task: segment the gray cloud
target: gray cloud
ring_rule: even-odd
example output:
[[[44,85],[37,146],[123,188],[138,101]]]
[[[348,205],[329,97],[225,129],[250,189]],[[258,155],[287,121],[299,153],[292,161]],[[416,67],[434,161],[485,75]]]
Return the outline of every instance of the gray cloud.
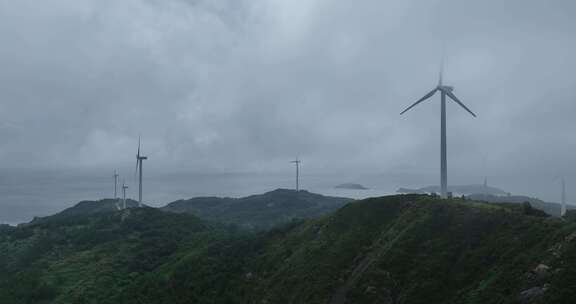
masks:
[[[354,174],[388,174],[413,183],[435,183],[438,164],[438,100],[425,103],[401,118],[398,112],[435,86],[442,43],[447,45],[446,80],[456,87],[455,93],[480,116],[475,120],[452,103],[449,107],[449,151],[450,180],[454,183],[480,182],[484,174],[513,191],[551,195],[552,189],[534,190],[533,184],[548,183],[559,171],[569,175],[576,167],[573,131],[576,125],[576,78],[574,1],[545,2],[532,0],[489,1],[389,1],[267,0],[217,1],[87,0],[16,1],[0,0],[0,136],[1,167],[111,167],[132,162],[137,135],[141,133],[152,167],[240,171],[276,170],[297,153],[305,158],[309,171]]]

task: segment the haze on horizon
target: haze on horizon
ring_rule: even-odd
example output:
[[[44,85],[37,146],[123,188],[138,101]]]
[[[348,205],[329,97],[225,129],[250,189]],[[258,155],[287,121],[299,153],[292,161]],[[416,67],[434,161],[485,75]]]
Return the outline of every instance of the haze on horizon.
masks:
[[[424,186],[438,183],[439,151],[439,102],[437,97],[412,110],[410,115],[402,117],[398,113],[436,85],[442,44],[446,45],[445,83],[455,86],[456,95],[479,116],[474,120],[454,103],[448,103],[448,184],[480,184],[487,175],[491,184],[513,192],[558,201],[559,187],[553,178],[563,173],[569,184],[576,184],[576,142],[573,135],[576,128],[576,58],[576,2],[567,0],[548,2],[533,0],[442,1],[406,0],[349,2],[321,0],[52,0],[48,1],[0,0],[0,170],[110,170],[119,168],[132,174],[138,135],[142,133],[147,172],[276,172],[293,169],[288,162],[298,154],[304,161],[303,174],[342,176],[342,183],[364,176],[389,176],[393,180],[414,182],[403,186]]]

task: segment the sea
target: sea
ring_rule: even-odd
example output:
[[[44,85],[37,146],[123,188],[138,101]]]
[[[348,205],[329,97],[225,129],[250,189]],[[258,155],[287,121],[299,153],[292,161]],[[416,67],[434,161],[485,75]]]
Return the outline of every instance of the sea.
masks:
[[[5,169],[0,171],[0,224],[15,225],[28,222],[34,218],[54,214],[85,200],[97,200],[114,197],[114,186],[113,171],[97,169],[69,170],[37,170]],[[202,196],[241,197],[268,192],[280,188],[295,189],[295,175],[291,172],[263,173],[225,173],[173,171],[151,171],[146,173],[143,184],[143,202],[156,208],[177,200]],[[300,189],[325,195],[358,199],[393,194],[398,187],[398,183],[392,183],[377,176],[369,175],[356,177],[352,180],[344,179],[341,174],[304,174],[300,175]],[[121,197],[121,184],[124,179],[128,187],[127,198],[137,199],[138,186],[136,177],[132,171],[126,178],[120,177],[117,195]],[[358,183],[369,188],[368,190],[340,189],[335,188],[336,185],[350,182]]]

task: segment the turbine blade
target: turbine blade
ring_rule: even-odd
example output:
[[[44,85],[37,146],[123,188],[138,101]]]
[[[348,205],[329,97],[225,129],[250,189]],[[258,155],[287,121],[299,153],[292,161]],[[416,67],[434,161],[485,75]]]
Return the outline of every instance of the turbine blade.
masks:
[[[445,42],[443,42],[442,47],[441,54],[441,58],[439,76],[439,86],[442,86],[443,84],[444,69],[445,61],[445,57],[446,49]]]
[[[420,103],[431,97],[435,94],[438,89],[439,88],[435,88],[423,97],[400,113],[400,115],[404,114],[405,113]]]
[[[445,92],[451,99],[457,103],[474,117],[477,117],[476,114],[475,114],[460,101],[453,93],[447,90],[445,90]]]
[[[138,143],[138,147],[136,159],[137,160],[136,165],[135,176],[137,175],[138,171],[139,164],[140,160],[140,156],[141,140],[141,136],[139,135]]]

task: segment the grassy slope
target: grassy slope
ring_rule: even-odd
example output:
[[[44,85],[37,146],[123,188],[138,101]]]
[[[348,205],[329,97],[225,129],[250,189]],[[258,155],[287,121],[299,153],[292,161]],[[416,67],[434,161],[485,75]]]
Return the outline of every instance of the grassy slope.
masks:
[[[570,303],[576,296],[576,224],[559,219],[525,215],[538,213],[520,206],[491,205],[454,200],[449,202],[416,195],[405,195],[364,200],[347,205],[335,213],[318,219],[290,225],[255,235],[244,235],[209,226],[193,217],[144,209],[126,211],[132,214],[115,213],[15,229],[1,229],[0,238],[0,303],[109,303],[516,303],[520,291],[550,283],[549,290],[534,303]],[[548,275],[539,277],[529,272],[541,263],[551,266]]]

